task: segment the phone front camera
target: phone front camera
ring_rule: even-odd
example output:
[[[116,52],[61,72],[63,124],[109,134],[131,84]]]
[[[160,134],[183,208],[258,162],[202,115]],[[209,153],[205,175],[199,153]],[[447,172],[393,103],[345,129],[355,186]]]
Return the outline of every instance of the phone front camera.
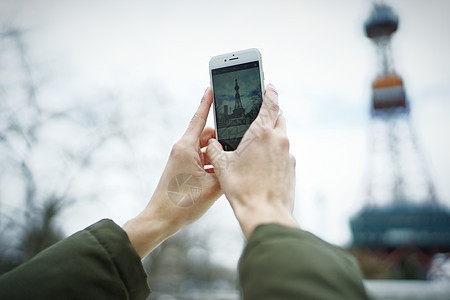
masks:
[[[227,60],[228,59],[224,59],[225,63]]]

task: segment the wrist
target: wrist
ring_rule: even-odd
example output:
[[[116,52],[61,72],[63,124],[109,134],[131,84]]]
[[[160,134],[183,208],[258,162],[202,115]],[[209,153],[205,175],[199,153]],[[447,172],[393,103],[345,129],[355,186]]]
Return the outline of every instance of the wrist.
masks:
[[[127,234],[132,245],[140,257],[143,258],[160,244],[178,231],[178,227],[177,227],[163,219],[150,215],[145,211],[140,214],[126,223],[123,227],[124,230]]]
[[[263,206],[260,205],[259,207],[242,207],[235,209],[235,214],[239,222],[245,236],[249,238],[257,226],[265,224],[277,224],[289,227],[295,228],[299,228],[298,223],[287,208],[283,207]]]

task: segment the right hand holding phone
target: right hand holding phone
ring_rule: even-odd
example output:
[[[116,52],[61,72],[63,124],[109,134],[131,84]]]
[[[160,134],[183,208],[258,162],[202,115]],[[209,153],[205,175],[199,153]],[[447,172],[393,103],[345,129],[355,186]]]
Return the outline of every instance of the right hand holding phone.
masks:
[[[248,238],[257,226],[263,224],[275,223],[293,227],[299,227],[292,214],[294,200],[295,178],[295,159],[289,152],[289,141],[287,137],[285,120],[283,116],[279,115],[278,95],[273,85],[269,84],[266,89],[264,99],[258,116],[245,134],[237,149],[232,152],[223,151],[219,141],[211,139],[206,153],[213,166],[222,189],[230,203],[245,235]]]

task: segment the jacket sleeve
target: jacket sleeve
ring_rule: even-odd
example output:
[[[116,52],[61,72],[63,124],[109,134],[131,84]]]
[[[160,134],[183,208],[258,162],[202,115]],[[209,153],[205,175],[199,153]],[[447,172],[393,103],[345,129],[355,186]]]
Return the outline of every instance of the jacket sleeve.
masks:
[[[0,277],[0,299],[116,299],[144,299],[151,293],[146,282],[146,275],[143,269],[141,261],[131,244],[125,232],[111,220],[102,220],[46,249],[29,261]]]
[[[250,237],[239,263],[240,282],[244,300],[263,299],[368,299],[363,285],[360,271],[358,265],[353,257],[342,249],[331,245],[323,241],[311,234],[301,230],[274,224],[259,225]]]

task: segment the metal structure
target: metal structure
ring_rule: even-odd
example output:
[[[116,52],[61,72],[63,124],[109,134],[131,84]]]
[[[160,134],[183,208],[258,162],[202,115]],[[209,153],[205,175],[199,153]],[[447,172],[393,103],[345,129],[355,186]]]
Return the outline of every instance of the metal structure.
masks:
[[[241,117],[245,114],[245,110],[242,105],[242,103],[240,97],[238,81],[239,80],[235,79],[235,86],[234,88],[236,92],[235,95],[235,107],[233,111],[234,118],[235,117]]]
[[[423,251],[450,251],[450,213],[447,208],[439,204],[436,192],[409,118],[410,106],[402,78],[395,72],[391,50],[391,39],[399,25],[399,17],[390,7],[383,3],[376,3],[364,27],[366,36],[373,42],[377,50],[379,71],[372,85],[372,95],[370,109],[372,130],[366,187],[366,206],[350,221],[354,247],[377,249],[387,249],[392,252],[399,247],[414,247]]]

